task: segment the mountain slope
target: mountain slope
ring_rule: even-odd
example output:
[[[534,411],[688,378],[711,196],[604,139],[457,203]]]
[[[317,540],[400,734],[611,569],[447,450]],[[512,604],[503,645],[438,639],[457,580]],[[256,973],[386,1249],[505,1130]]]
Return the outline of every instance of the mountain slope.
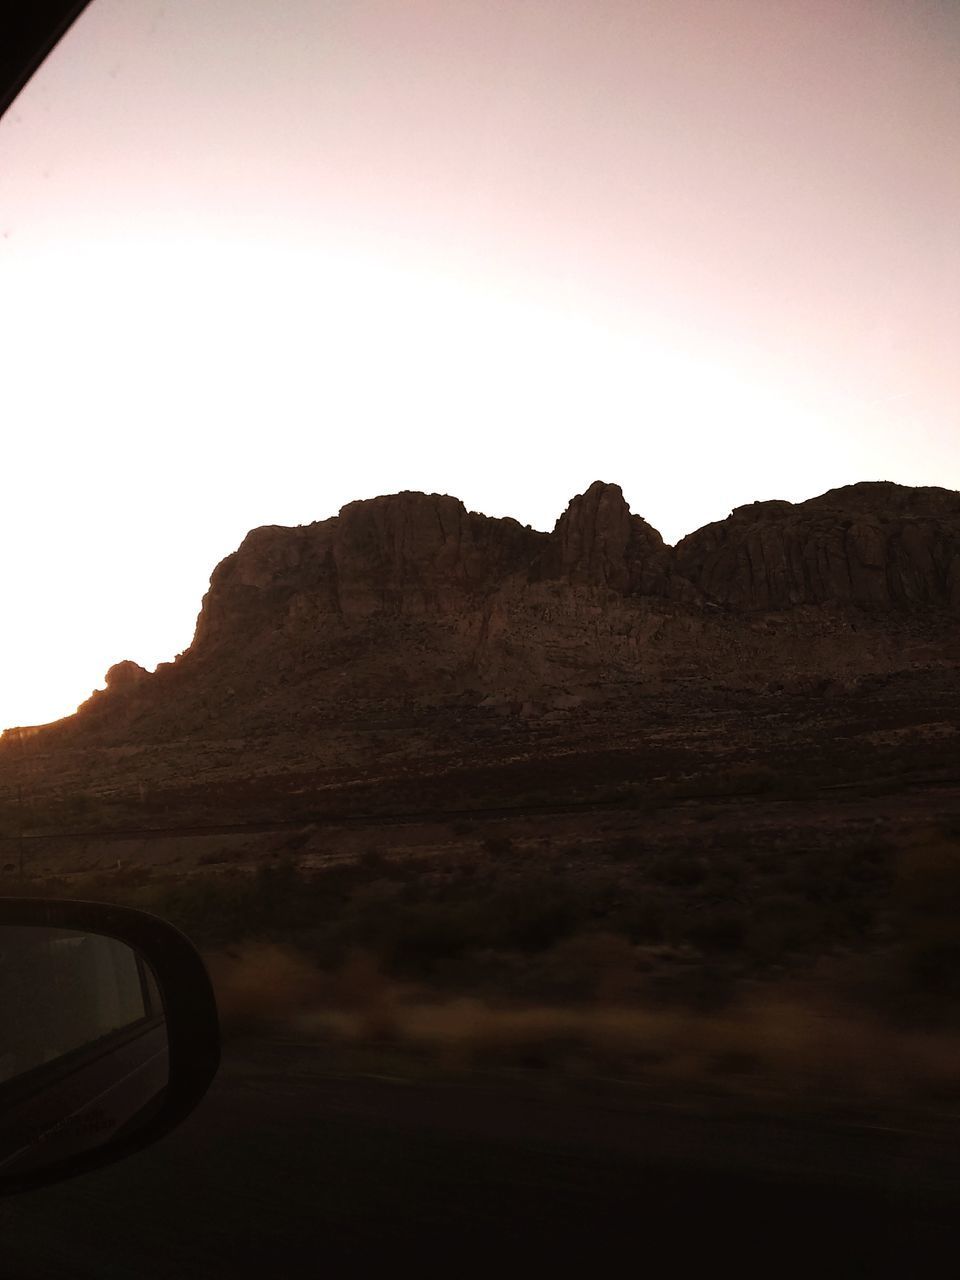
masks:
[[[769,502],[744,506],[672,547],[626,504],[619,486],[598,482],[573,499],[550,534],[475,513],[451,496],[404,493],[349,504],[334,518],[303,527],[256,529],[214,570],[189,650],[151,675],[129,662],[118,663],[76,715],[37,730],[7,732],[0,743],[0,813],[25,784],[46,813],[80,792],[113,797],[140,810],[150,795],[171,812],[287,812],[290,792],[463,769],[515,758],[533,762],[611,750],[620,741],[643,745],[651,720],[678,726],[661,737],[665,755],[643,766],[655,778],[680,767],[678,751],[697,769],[695,746],[712,715],[748,758],[769,749],[769,719],[792,715],[790,699],[862,697],[870,682],[909,677],[894,716],[933,715],[956,691],[960,644],[960,493],[863,483],[803,503]],[[814,751],[821,706],[813,702],[804,732]],[[865,714],[880,723],[888,713],[878,704]],[[710,750],[726,749],[715,734]]]

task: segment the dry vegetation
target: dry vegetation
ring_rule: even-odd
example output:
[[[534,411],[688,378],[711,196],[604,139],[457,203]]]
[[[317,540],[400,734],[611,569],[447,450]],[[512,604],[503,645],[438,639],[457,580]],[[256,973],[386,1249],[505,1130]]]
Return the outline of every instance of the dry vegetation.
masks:
[[[443,853],[417,857],[371,847],[359,856],[310,867],[304,833],[287,836],[264,862],[239,867],[228,853],[206,852],[190,875],[152,872],[140,866],[42,884],[44,892],[116,900],[153,910],[182,927],[209,956],[228,1034],[279,1031],[413,1055],[446,1065],[554,1068],[565,1072],[626,1075],[652,1082],[742,1093],[955,1100],[960,1094],[960,835],[950,824],[918,830],[901,844],[865,837],[769,850],[757,836],[736,840],[705,812],[692,819],[702,834],[683,849],[625,834],[605,841],[543,840],[536,846],[459,820]],[[2,891],[23,888],[9,875]]]
[[[224,1015],[232,1031],[271,1031],[345,1044],[407,1051],[444,1068],[548,1068],[577,1076],[615,1073],[655,1087],[757,1098],[790,1095],[794,1100],[875,1106],[891,1103],[956,1103],[959,1093],[960,1032],[899,1027],[831,997],[815,984],[761,988],[712,1012],[597,999],[573,1004],[532,1004],[446,996],[387,978],[369,953],[355,952],[338,970],[321,971],[299,951],[271,944],[251,944],[209,956]],[[599,954],[620,951],[600,936],[590,946]]]

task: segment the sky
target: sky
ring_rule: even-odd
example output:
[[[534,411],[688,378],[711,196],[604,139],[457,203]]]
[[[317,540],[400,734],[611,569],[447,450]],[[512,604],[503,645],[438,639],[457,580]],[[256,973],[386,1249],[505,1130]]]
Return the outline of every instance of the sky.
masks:
[[[549,530],[571,497],[597,479],[620,483],[630,505],[672,541],[754,499],[803,499],[860,479],[960,487],[960,5],[936,0],[95,0],[0,122],[0,532],[6,600],[0,647],[0,726],[43,722],[71,712],[126,657],[150,668],[187,648],[211,570],[255,526],[324,520],[348,501],[406,489],[454,493],[471,508]]]

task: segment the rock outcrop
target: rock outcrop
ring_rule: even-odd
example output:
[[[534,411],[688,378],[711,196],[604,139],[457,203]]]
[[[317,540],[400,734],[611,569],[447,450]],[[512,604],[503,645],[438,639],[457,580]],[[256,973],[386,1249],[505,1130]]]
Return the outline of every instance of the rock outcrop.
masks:
[[[620,486],[596,481],[583,494],[574,497],[558,521],[543,555],[542,571],[545,578],[564,579],[572,584],[607,588],[621,594],[665,594],[670,568],[670,556],[661,535],[641,517],[630,512]]]
[[[195,645],[204,647],[280,623],[286,611],[354,621],[381,615],[415,616],[440,615],[468,607],[478,596],[493,591],[512,574],[525,571],[549,537],[511,519],[497,519],[467,511],[463,503],[451,496],[405,492],[347,504],[335,518],[294,529],[272,526],[256,529],[215,569],[198,621]]]
[[[18,815],[21,791],[50,831],[158,828],[315,819],[315,815],[502,805],[505,785],[517,803],[621,793],[617,788],[686,787],[704,757],[723,773],[738,749],[751,767],[795,752],[797,714],[809,716],[808,751],[830,751],[831,735],[856,745],[848,754],[856,778],[862,749],[872,751],[876,777],[887,776],[889,751],[898,750],[911,770],[937,768],[955,756],[960,675],[960,493],[882,484],[859,484],[798,504],[773,501],[744,506],[671,547],[626,502],[618,486],[597,482],[572,501],[549,533],[471,512],[452,496],[403,493],[351,503],[330,519],[298,528],[257,528],[214,570],[188,651],[149,674],[133,662],[118,663],[76,715],[40,729],[8,730],[0,741],[0,811]],[[835,706],[846,708],[832,728],[821,718]]]
[[[331,519],[298,528],[257,528],[214,570],[189,650],[151,675],[129,661],[111,668],[105,685],[56,734],[99,734],[105,742],[223,733],[237,735],[332,721],[347,708],[434,707],[490,698],[534,705],[581,690],[660,689],[675,681],[729,688],[781,688],[926,666],[951,668],[960,658],[960,493],[877,484],[854,485],[799,504],[777,501],[748,505],[669,547],[646,521],[630,511],[619,486],[597,482],[573,499],[550,533],[468,511],[455,497],[407,492],[350,503]]]
[[[110,692],[126,692],[138,686],[149,674],[146,669],[135,662],[126,660],[113,665],[107,672],[105,678],[106,689]]]
[[[293,627],[301,632],[380,618],[439,619],[477,615],[507,594],[515,604],[525,589],[559,584],[611,598],[672,602],[699,609],[712,605],[739,611],[781,611],[803,606],[854,607],[879,613],[942,610],[960,614],[960,494],[940,489],[911,489],[890,484],[862,484],[839,489],[801,504],[773,501],[750,504],[668,548],[657,530],[629,509],[619,486],[598,481],[572,500],[551,533],[540,533],[509,518],[497,519],[468,511],[456,497],[407,492],[350,503],[331,519],[298,528],[265,527],[255,530],[214,571],[198,622],[192,653],[257,642]]]
[[[756,503],[736,509],[727,520],[711,524],[682,540],[675,549],[673,569],[716,603],[747,610],[782,610],[801,605],[855,606],[866,610],[903,612],[937,609],[960,613],[960,493],[934,488],[912,488],[883,483],[864,483],[835,490],[803,503],[774,502]]]

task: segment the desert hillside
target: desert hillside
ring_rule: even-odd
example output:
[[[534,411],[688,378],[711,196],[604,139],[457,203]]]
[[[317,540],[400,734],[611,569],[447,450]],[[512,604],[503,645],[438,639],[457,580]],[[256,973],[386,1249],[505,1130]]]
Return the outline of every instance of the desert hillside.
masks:
[[[841,1071],[847,1088],[861,1089],[864,1063],[838,1053],[834,1039],[859,1026],[858,1043],[895,1064],[893,1089],[947,1088],[960,1027],[960,775],[960,493],[860,484],[799,504],[755,503],[669,547],[611,485],[597,483],[572,501],[550,534],[466,511],[455,498],[409,492],[347,505],[336,518],[305,527],[257,529],[214,570],[190,649],[152,674],[123,661],[75,715],[51,726],[6,732],[0,745],[0,890],[112,899],[148,907],[177,922],[209,951],[227,1019],[246,1026],[292,1018],[316,1034],[472,1046],[468,1052],[577,1053],[630,1058],[631,1070],[671,1072],[694,1059],[702,1077],[737,1081]],[[721,1022],[697,1022],[682,1045],[673,1041],[676,1008]],[[771,1058],[771,1026],[803,1049]],[[916,1055],[912,1027],[943,1039]]]
[[[153,673],[120,661],[75,716],[39,729],[7,731],[0,745],[0,814],[8,834],[306,820],[323,814],[393,812],[646,795],[733,767],[789,773],[800,756],[813,777],[883,776],[885,758],[911,740],[911,769],[933,767],[954,723],[960,640],[960,493],[871,482],[837,490],[803,503],[763,502],[744,507],[669,547],[643,518],[631,513],[618,486],[597,482],[572,500],[550,534],[470,512],[456,498],[407,492],[349,504],[334,518],[304,527],[256,529],[214,570],[189,649]]]

